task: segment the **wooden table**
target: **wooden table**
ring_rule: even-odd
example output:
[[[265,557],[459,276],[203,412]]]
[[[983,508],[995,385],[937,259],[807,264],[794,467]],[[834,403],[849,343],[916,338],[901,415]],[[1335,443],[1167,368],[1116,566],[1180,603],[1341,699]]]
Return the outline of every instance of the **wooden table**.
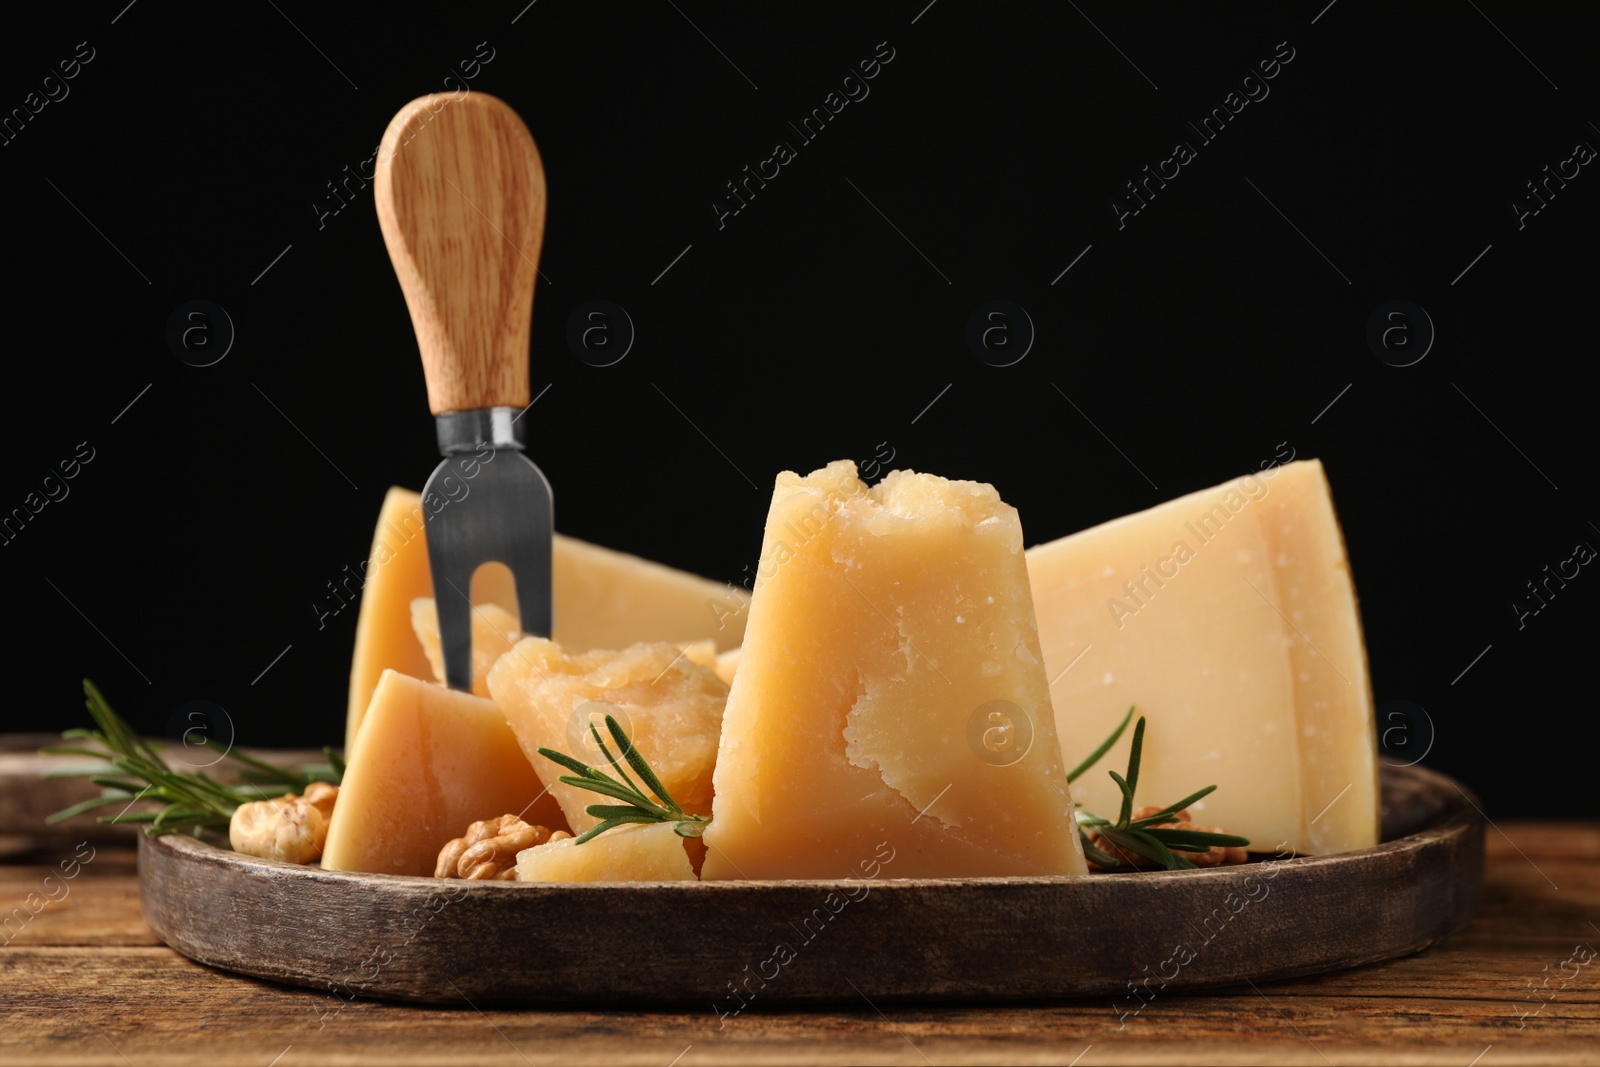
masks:
[[[0,1062],[37,1064],[277,1064],[637,1064],[648,1065],[849,1063],[1274,1064],[1600,1064],[1600,958],[1581,964],[1600,944],[1600,822],[1504,822],[1489,831],[1485,903],[1476,921],[1445,945],[1410,958],[1319,977],[1191,996],[1161,995],[1120,1029],[1109,998],[1036,1004],[886,1007],[881,1012],[865,1002],[835,1010],[749,1010],[720,1029],[712,1013],[423,1008],[361,1001],[342,1004],[327,995],[244,979],[197,965],[156,942],[141,919],[133,850],[104,844],[70,883],[43,883],[72,848],[14,850],[0,866],[0,919],[12,915],[0,934]],[[51,891],[57,896],[23,924],[10,909],[43,900]],[[537,966],[537,946],[506,946]]]

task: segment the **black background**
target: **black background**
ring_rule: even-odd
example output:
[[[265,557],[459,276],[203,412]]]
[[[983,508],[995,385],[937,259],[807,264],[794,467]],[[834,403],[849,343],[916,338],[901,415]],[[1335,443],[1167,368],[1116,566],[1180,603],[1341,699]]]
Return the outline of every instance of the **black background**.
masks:
[[[1491,814],[1591,814],[1592,752],[1572,739],[1594,712],[1590,675],[1600,581],[1585,569],[1520,628],[1511,600],[1582,541],[1600,545],[1592,494],[1592,243],[1600,180],[1587,166],[1520,229],[1511,202],[1581,141],[1598,146],[1591,38],[1570,14],[1484,4],[1191,5],[902,3],[767,11],[702,3],[596,4],[312,5],[296,0],[222,8],[117,1],[7,17],[0,106],[8,114],[85,40],[95,58],[1,150],[11,459],[0,476],[0,509],[10,512],[85,440],[95,459],[0,552],[9,609],[5,730],[54,730],[83,722],[78,679],[91,676],[140,728],[162,733],[187,700],[219,704],[245,744],[312,745],[340,740],[355,608],[319,623],[311,602],[366,554],[379,501],[391,483],[418,487],[438,460],[412,329],[365,190],[318,225],[327,184],[370,157],[391,114],[487,46],[494,56],[470,84],[516,106],[537,138],[548,174],[550,211],[533,324],[530,452],[550,478],[563,531],[731,582],[755,565],[772,474],[893,448],[894,465],[993,482],[1020,511],[1032,544],[1243,474],[1287,446],[1326,462],[1350,548],[1380,709],[1405,699],[1426,709],[1438,733],[1428,762],[1479,789]],[[964,341],[969,313],[996,297],[1026,307],[1038,336],[1025,360],[1000,369],[980,362]],[[567,316],[591,298],[620,303],[638,329],[631,353],[614,367],[589,367],[566,346]],[[164,340],[172,310],[197,298],[225,307],[238,334],[226,359],[205,369],[183,364]],[[1394,298],[1424,306],[1438,337],[1420,364],[1389,366],[1366,343],[1368,315]],[[1282,41],[1295,57],[1210,145],[1188,130]],[[789,130],[883,41],[895,56],[811,145]],[[1182,138],[1199,156],[1120,229],[1111,201]],[[711,203],[783,139],[799,156],[720,230]]]

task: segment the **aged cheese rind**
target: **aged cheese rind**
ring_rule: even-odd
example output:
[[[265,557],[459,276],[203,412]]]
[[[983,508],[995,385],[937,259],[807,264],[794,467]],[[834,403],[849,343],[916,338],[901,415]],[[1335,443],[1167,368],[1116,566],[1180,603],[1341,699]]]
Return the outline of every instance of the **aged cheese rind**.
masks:
[[[1028,562],[1041,643],[1058,720],[1072,724],[1066,759],[1074,765],[1108,734],[1132,704],[1148,719],[1137,803],[1163,805],[1211,783],[1220,788],[1192,807],[1197,821],[1249,837],[1257,850],[1319,854],[1368,847],[1378,842],[1378,797],[1370,688],[1353,588],[1321,463],[1302,460],[1193,494],[1028,550]],[[1121,797],[1106,771],[1125,768],[1132,731],[1071,788],[1083,808],[1114,817]]]
[[[710,639],[718,650],[739,645],[747,617],[748,594],[741,589],[557,533],[552,544],[552,587],[555,640],[571,651],[623,647],[645,641],[697,642]],[[429,661],[413,632],[410,606],[415,599],[434,597],[428,560],[420,494],[396,487],[386,493],[363,575],[347,710],[346,754],[353,752],[357,732],[380,674],[387,668],[421,679],[434,676]],[[493,603],[515,614],[516,601],[509,571],[499,564],[482,567],[474,577],[471,595],[475,606]]]
[[[899,878],[1084,872],[1039,650],[1017,515],[990,486],[899,470],[869,489],[846,460],[804,477],[786,471],[777,477],[748,626],[728,704],[715,778],[716,797],[702,877],[712,879],[844,876],[885,840],[896,850]],[[1009,708],[1032,726],[1031,748],[1009,765],[969,744],[969,730],[994,707]]]
[[[1300,727],[1298,742],[1307,821],[1304,852],[1320,855],[1377,845],[1381,815],[1373,699],[1358,604],[1344,542],[1322,463],[1308,460],[1279,469],[1260,517],[1275,565],[1276,603],[1295,631],[1289,647]]]
[[[728,688],[708,666],[694,660],[681,645],[662,643],[637,644],[618,651],[597,650],[568,655],[555,643],[542,638],[526,638],[500,658],[488,675],[488,687],[527,756],[564,811],[570,825],[580,833],[601,821],[585,812],[588,805],[613,801],[559,781],[567,771],[538,753],[543,746],[605,769],[606,763],[587,728],[593,721],[613,755],[621,757],[603,722],[608,713],[616,719],[684,812],[703,815],[712,811],[712,775]]]
[[[565,819],[523,753],[499,709],[491,701],[388,670],[380,676],[331,816],[322,862],[324,869],[408,875],[432,875],[439,851],[473,822],[506,814],[520,814],[527,822],[565,830]]]

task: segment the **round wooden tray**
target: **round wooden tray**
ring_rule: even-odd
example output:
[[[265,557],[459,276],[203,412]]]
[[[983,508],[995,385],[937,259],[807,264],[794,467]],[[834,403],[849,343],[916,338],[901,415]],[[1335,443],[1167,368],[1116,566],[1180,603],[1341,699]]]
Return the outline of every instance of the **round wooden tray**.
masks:
[[[188,837],[140,838],[141,899],[147,923],[164,942],[196,961],[245,974],[324,990],[343,1001],[357,996],[441,1003],[704,1005],[709,1012],[736,1013],[744,1004],[975,999],[1111,996],[1128,1013],[1159,992],[1278,979],[1364,964],[1416,952],[1464,927],[1480,903],[1483,875],[1483,816],[1454,780],[1419,767],[1383,769],[1384,845],[1341,855],[1262,861],[1223,869],[1030,878],[684,883],[546,884],[479,882],[339,873],[245,857]]]

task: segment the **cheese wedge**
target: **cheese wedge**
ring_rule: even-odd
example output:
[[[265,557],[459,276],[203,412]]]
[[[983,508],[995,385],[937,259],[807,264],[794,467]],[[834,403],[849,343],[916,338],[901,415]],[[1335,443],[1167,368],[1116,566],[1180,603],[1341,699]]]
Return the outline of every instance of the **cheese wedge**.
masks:
[[[750,618],[725,716],[715,776],[714,820],[705,833],[704,879],[846,877],[885,844],[894,850],[898,877],[1076,874],[1086,871],[1066,784],[1034,619],[1018,514],[989,485],[897,470],[869,489],[847,460],[805,476],[779,474],[767,522]]]
[[[517,857],[517,880],[548,882],[598,882],[695,880],[696,876],[685,847],[685,839],[677,835],[671,824],[618,826],[581,845],[575,845],[575,838],[549,842],[521,851]]]
[[[710,668],[714,668],[718,658],[718,652],[714,641],[708,639],[682,644],[683,655],[691,662]]]
[[[463,835],[472,822],[506,814],[520,814],[527,822],[555,829],[567,829],[561,810],[546,791],[493,702],[388,670],[381,675],[344,776],[330,821],[321,865],[328,870],[432,876],[439,851],[452,839]]]
[[[353,756],[356,736],[381,674],[389,668],[415,679],[432,676],[426,655],[410,629],[410,604],[416,598],[433,596],[419,494],[395,487],[388,490],[381,507],[369,557],[364,566],[348,699],[345,750],[347,760]],[[516,599],[508,581],[505,588],[487,592],[478,602],[489,600],[514,611]]]
[[[740,648],[735,648],[719,654],[715,658],[714,669],[718,676],[731,687],[737,670],[740,653]]]
[[[578,834],[601,822],[584,810],[591,804],[614,803],[594,793],[558,782],[559,776],[570,773],[537,752],[544,746],[605,770],[606,762],[588,729],[594,722],[611,753],[621,758],[603,720],[613,715],[684,812],[703,815],[712,811],[712,775],[728,689],[708,666],[693,661],[680,645],[664,643],[638,644],[619,651],[596,650],[568,656],[553,641],[527,637],[499,659],[488,675],[488,687],[527,756],[564,811],[568,822]]]
[[[474,605],[471,617],[472,643],[473,694],[484,697],[489,696],[486,679],[488,672],[501,655],[509,651],[521,637],[518,616],[495,603]],[[428,662],[432,678],[442,684],[445,679],[442,646],[435,600],[429,597],[412,600],[411,617],[413,631]]]
[[[1218,791],[1191,806],[1196,821],[1248,837],[1254,850],[1324,854],[1369,847],[1378,842],[1379,804],[1372,701],[1358,611],[1345,552],[1322,465],[1313,459],[1277,467],[1030,549],[1027,556],[1039,631],[1057,719],[1072,726],[1064,754],[1073,766],[1110,733],[1131,704],[1148,720],[1136,803],[1167,804],[1214,783]],[[1106,771],[1125,769],[1132,730],[1071,788],[1083,808],[1114,818],[1121,796]]]
[[[690,574],[652,561],[557,534],[553,556],[554,638],[568,652],[623,648],[639,642],[689,643],[709,638],[720,651],[740,644],[746,623],[749,596],[742,588]]]
[[[557,534],[552,547],[554,638],[570,651],[624,647],[642,641],[712,641],[717,649],[736,648],[743,636],[748,595],[740,588],[698,577],[654,562]],[[347,756],[353,752],[357,731],[379,677],[386,668],[421,679],[433,676],[432,666],[412,630],[411,601],[433,597],[420,494],[397,487],[389,489],[381,508],[370,555],[360,570],[364,576],[351,672],[345,744]],[[515,615],[516,603],[510,572],[501,565],[489,565],[475,573],[470,594],[475,605],[496,604]]]

